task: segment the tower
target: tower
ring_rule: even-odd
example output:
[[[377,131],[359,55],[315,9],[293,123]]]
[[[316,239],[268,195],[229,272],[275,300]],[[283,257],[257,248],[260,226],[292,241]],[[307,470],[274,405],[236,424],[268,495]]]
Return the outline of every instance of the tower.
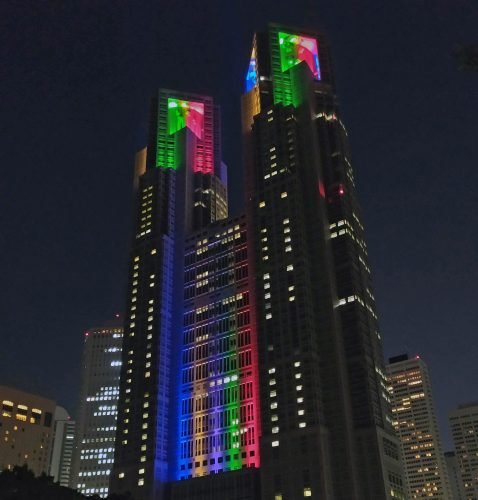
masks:
[[[119,377],[121,369],[123,330],[119,320],[115,320],[106,325],[92,328],[85,332],[82,362],[80,400],[78,406],[78,417],[76,435],[76,442],[70,483],[71,487],[83,494],[104,497],[108,496],[110,475],[113,466],[117,420],[117,410],[119,391]]]
[[[464,498],[467,500],[475,500],[478,496],[478,457],[477,453],[478,447],[478,401],[460,405],[456,409],[450,412],[449,419],[457,459],[461,475],[464,491]]]
[[[405,498],[399,444],[394,433],[364,236],[345,130],[338,107],[328,45],[321,34],[272,24],[266,32],[255,34],[242,105],[247,214],[227,219],[226,169],[221,161],[218,113],[211,98],[161,89],[152,104],[149,142],[136,160],[134,230],[130,261],[116,447],[111,489],[115,492],[130,492],[136,500],[223,500],[293,500],[307,496],[333,500],[376,500]]]
[[[392,427],[384,364],[361,215],[356,193],[346,130],[340,116],[328,43],[322,34],[275,24],[254,36],[242,103],[248,223],[252,245],[251,265],[257,304],[257,320],[261,389],[261,478],[263,499],[283,500],[311,496],[330,499],[364,499],[405,498],[398,444]]]
[[[175,476],[177,441],[177,388],[176,373],[180,370],[183,321],[184,250],[185,238],[192,232],[227,216],[226,168],[221,159],[219,112],[210,97],[161,89],[152,101],[150,120],[150,134],[147,148],[138,154],[136,161],[134,224],[128,282],[115,463],[111,483],[113,492],[131,492],[136,500],[163,498],[165,484]]]
[[[387,368],[387,372],[391,390],[393,422],[401,443],[404,466],[407,479],[409,495],[410,499],[427,497],[443,500],[452,500],[448,476],[448,472],[442,448],[432,394],[431,384],[427,364],[418,356],[410,358],[405,354],[390,359]]]

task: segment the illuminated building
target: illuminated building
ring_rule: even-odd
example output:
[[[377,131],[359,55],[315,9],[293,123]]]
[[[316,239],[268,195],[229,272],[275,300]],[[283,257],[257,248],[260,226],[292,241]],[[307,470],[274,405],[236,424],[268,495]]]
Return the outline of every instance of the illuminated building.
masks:
[[[136,500],[292,500],[307,497],[341,500],[405,499],[399,443],[394,433],[364,235],[347,144],[347,135],[337,106],[328,46],[323,36],[272,24],[267,32],[255,35],[242,104],[246,185],[246,215],[228,219],[225,169],[221,161],[218,115],[211,98],[161,89],[152,103],[149,144],[136,157],[134,232],[130,261],[115,461],[111,481],[111,492],[130,492]]]
[[[261,489],[263,499],[287,500],[308,496],[327,499],[367,499],[404,498],[403,472],[399,457],[399,444],[393,431],[382,349],[360,209],[358,204],[346,130],[341,118],[336,96],[329,47],[325,38],[318,33],[270,24],[268,30],[254,36],[242,105],[248,220],[255,253],[251,265],[255,286],[261,390]]]
[[[90,329],[85,333],[82,366],[80,399],[78,409],[78,421],[76,447],[74,455],[70,486],[83,494],[104,497],[108,496],[110,474],[113,465],[114,455],[121,360],[123,330],[118,321],[114,321],[107,325]]]
[[[455,452],[459,467],[464,491],[464,498],[467,500],[476,500],[478,497],[478,402],[473,402],[467,404],[459,405],[458,408],[450,412],[449,419],[451,429],[455,448]]]
[[[408,355],[404,354],[390,359],[390,363],[387,367],[388,380],[390,385],[394,426],[400,439],[406,475],[407,476],[410,499],[429,498],[444,500],[452,499],[448,478],[448,471],[442,449],[432,395],[430,379],[427,366],[419,356],[409,359]]]
[[[213,222],[227,217],[226,169],[221,159],[219,112],[210,97],[160,89],[151,106],[150,136],[147,149],[137,155],[135,184],[136,190],[135,225],[130,261],[118,421],[117,442],[114,471],[111,484],[114,492],[130,491],[135,499],[161,498],[166,482],[180,478],[179,451],[179,374],[182,370],[181,352],[183,347],[184,271],[185,241],[188,236]],[[191,397],[204,392],[192,378],[193,385]]]
[[[66,410],[59,406],[55,409],[54,420],[54,425],[53,442],[50,460],[49,470],[49,474],[54,481],[65,487],[70,487],[73,455],[75,447],[76,422],[72,420]]]
[[[26,464],[37,476],[48,472],[53,436],[54,416],[56,405],[54,401],[5,386],[0,386],[0,401],[2,406],[0,420],[0,470],[6,469],[12,469],[14,465],[22,466]]]

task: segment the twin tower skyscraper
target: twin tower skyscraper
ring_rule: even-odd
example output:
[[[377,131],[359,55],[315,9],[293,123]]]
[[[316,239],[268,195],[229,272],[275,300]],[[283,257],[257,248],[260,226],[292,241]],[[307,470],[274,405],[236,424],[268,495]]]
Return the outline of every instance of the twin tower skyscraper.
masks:
[[[242,103],[245,187],[245,214],[228,218],[226,168],[221,159],[219,112],[210,97],[161,89],[152,102],[149,143],[136,159],[134,229],[130,261],[115,457],[111,480],[111,492],[130,492],[135,500],[203,499],[232,500],[292,500],[309,497],[325,500],[377,500],[406,498],[398,442],[393,432],[384,365],[361,216],[355,188],[346,131],[338,109],[329,45],[319,33],[271,24],[267,30],[254,36]]]

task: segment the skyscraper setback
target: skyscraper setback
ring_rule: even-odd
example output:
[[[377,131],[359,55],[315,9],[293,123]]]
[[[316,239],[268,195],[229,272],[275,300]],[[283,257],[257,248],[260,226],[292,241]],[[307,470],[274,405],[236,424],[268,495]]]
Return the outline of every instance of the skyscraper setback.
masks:
[[[246,183],[246,215],[227,219],[226,169],[221,159],[218,112],[210,97],[161,90],[153,101],[148,147],[137,156],[135,225],[130,264],[115,462],[111,485],[113,491],[130,491],[137,500],[172,498],[219,499],[256,499],[287,500],[305,497],[368,500],[405,497],[398,443],[393,433],[383,359],[360,211],[357,201],[345,127],[340,120],[328,44],[321,34],[271,24],[266,32],[255,34],[242,102],[244,154]]]

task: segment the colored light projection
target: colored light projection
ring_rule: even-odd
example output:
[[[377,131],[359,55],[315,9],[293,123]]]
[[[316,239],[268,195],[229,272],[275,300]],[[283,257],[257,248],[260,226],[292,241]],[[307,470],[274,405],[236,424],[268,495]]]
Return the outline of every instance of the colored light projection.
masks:
[[[204,104],[199,102],[193,102],[170,98],[168,100],[168,133],[171,135],[186,127],[190,129],[195,134],[198,139],[203,139],[204,133]]]
[[[190,168],[194,171],[208,174],[214,171],[213,107],[209,103],[206,97],[204,102],[176,98],[167,95],[160,100],[158,118],[157,152],[156,161],[156,166],[160,168],[170,168],[176,170],[187,162],[186,168]],[[188,144],[193,138],[176,135],[185,128],[189,129],[194,135],[195,144],[192,149]]]
[[[257,61],[256,49],[254,45],[252,51],[248,69],[246,76],[245,87],[245,92],[248,92],[257,85],[258,76]]]
[[[281,65],[281,69],[283,72],[298,64],[303,61],[306,62],[313,74],[316,80],[320,80],[320,68],[319,63],[317,43],[316,39],[299,35],[290,34],[282,32],[278,32]]]
[[[206,243],[203,239],[201,248],[186,252],[185,282],[185,297],[194,302],[184,310],[184,323],[178,408],[179,422],[176,479],[184,479],[260,465],[259,446],[260,427],[257,340],[253,323],[249,291],[243,289],[247,281],[244,270],[247,265],[245,227],[232,241],[213,237]],[[220,285],[225,270],[228,275],[236,276],[236,282]],[[217,271],[212,271],[213,263],[231,262],[229,270],[218,266]],[[206,267],[207,278],[200,276]],[[243,260],[234,258],[239,255],[244,256]],[[242,270],[241,274],[237,273],[238,265]]]

